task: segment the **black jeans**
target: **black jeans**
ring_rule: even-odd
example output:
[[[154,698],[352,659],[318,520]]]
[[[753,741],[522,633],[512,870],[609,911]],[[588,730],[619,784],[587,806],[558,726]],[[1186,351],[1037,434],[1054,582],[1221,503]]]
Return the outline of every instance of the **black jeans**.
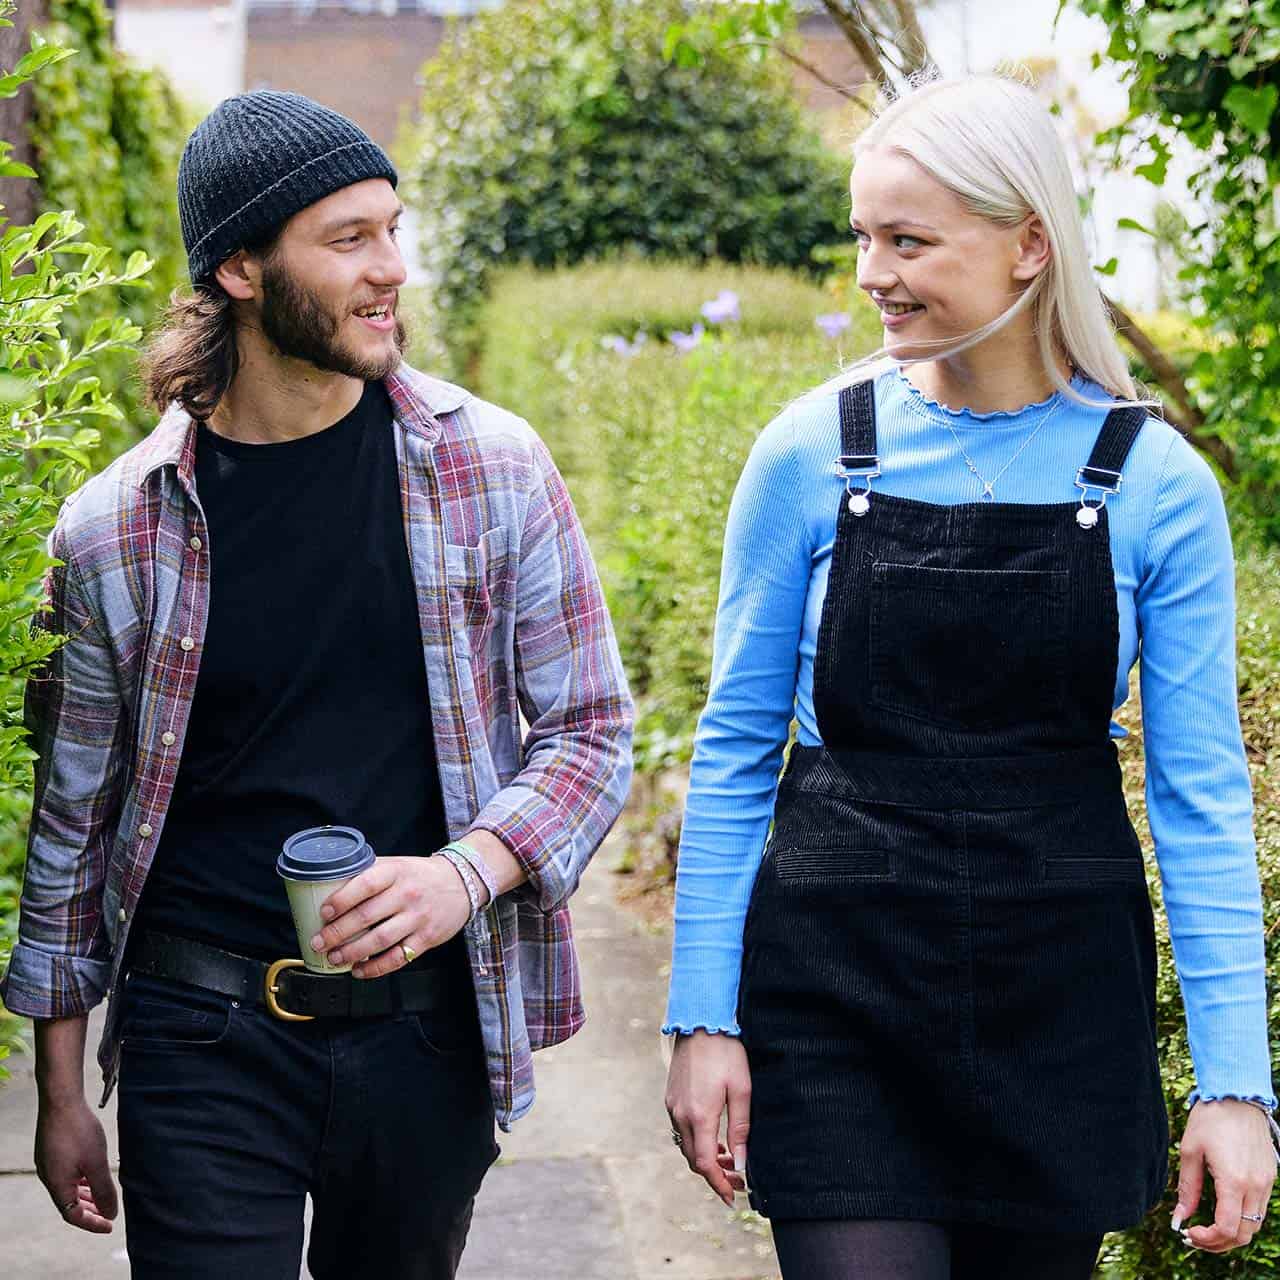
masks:
[[[314,1280],[451,1280],[465,1244],[475,1195],[498,1150],[474,999],[464,1006],[469,1016],[414,1014],[378,1019],[326,1019],[292,1024],[229,997],[151,976],[134,975],[126,987],[118,1116],[127,1247],[135,1280],[297,1280],[301,1264],[304,1198],[309,1192],[315,1205],[307,1263]]]

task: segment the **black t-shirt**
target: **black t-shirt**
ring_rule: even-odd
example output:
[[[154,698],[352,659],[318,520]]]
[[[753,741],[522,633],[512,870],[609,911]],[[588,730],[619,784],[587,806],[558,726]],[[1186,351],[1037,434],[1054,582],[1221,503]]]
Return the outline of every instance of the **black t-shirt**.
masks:
[[[136,937],[151,928],[266,960],[299,954],[286,894],[274,864],[287,835],[325,822],[359,827],[379,855],[425,855],[447,842],[416,599],[404,531],[390,400],[382,383],[370,382],[357,406],[336,424],[302,439],[252,445],[227,439],[200,425],[196,451],[195,487],[207,521],[211,604],[198,679],[173,798],[142,898]],[[463,955],[461,936],[415,961],[414,968]]]

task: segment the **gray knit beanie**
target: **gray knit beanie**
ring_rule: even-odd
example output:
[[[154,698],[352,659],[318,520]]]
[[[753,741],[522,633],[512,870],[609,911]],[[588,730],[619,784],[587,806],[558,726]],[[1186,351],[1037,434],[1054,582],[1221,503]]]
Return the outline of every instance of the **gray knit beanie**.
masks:
[[[238,250],[275,229],[299,211],[343,187],[370,178],[387,178],[394,188],[399,178],[388,156],[349,118],[296,93],[260,90],[227,98],[197,126],[185,145],[178,172],[178,202],[181,228],[193,284],[209,283],[217,266]]]

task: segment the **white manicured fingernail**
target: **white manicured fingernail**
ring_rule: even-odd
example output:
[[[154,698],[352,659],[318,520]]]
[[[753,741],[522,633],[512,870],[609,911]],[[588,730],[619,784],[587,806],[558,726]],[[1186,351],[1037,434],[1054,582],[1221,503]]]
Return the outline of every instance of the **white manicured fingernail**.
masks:
[[[1171,1229],[1176,1233],[1180,1232],[1182,1227],[1183,1217],[1180,1212],[1175,1212],[1171,1224]]]

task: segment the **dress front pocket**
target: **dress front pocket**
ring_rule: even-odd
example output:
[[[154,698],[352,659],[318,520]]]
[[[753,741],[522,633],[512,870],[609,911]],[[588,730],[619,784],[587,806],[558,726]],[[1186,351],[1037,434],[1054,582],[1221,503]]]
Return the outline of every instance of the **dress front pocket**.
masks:
[[[1060,714],[1065,698],[1065,629],[1069,576],[1065,571],[952,569],[878,562],[872,569],[869,650],[869,700],[880,709],[950,729],[988,731]]]

